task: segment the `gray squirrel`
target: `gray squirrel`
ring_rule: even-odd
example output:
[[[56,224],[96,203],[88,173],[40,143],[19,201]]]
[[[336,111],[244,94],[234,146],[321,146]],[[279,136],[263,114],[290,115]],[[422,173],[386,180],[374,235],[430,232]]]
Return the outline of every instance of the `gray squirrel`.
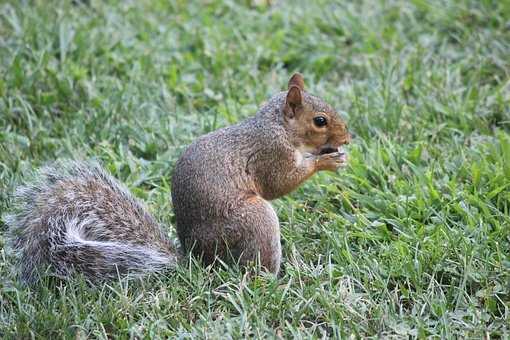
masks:
[[[296,73],[289,79],[287,91],[278,93],[262,106],[255,116],[232,126],[225,127],[202,136],[188,146],[176,164],[172,179],[172,199],[176,220],[176,228],[182,251],[178,250],[143,204],[132,196],[126,188],[97,164],[88,162],[59,161],[38,171],[34,179],[15,191],[11,214],[6,217],[11,247],[16,256],[21,279],[29,283],[36,282],[42,269],[50,268],[53,275],[66,279],[76,272],[83,274],[88,281],[114,280],[120,274],[141,275],[175,267],[186,253],[191,253],[208,266],[218,258],[228,264],[235,262],[244,265],[257,261],[269,272],[278,273],[281,259],[280,229],[277,216],[269,201],[288,194],[316,172],[323,170],[335,171],[348,162],[342,146],[350,142],[351,136],[345,123],[330,105],[305,91],[303,77]]]

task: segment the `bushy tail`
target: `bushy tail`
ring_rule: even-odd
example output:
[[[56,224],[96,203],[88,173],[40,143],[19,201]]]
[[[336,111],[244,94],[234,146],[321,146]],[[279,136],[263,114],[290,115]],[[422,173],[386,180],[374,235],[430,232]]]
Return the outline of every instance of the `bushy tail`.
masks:
[[[126,188],[96,164],[77,162],[58,162],[37,171],[32,181],[16,190],[14,195],[12,213],[5,218],[10,234],[10,246],[17,258],[22,280],[26,282],[34,282],[43,271],[49,268],[52,274],[62,278],[67,278],[74,272],[82,273],[88,280],[95,281],[116,278],[120,274],[128,273],[138,275],[161,270],[174,266],[177,261],[177,250],[162,231],[160,227],[144,206],[132,196]]]

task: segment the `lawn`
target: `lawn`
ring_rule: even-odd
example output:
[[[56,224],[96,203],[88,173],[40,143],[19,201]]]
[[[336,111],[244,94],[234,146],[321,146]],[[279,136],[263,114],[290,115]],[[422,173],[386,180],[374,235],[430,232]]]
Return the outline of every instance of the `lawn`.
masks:
[[[137,281],[119,280],[108,285],[90,286],[79,277],[66,283],[47,280],[33,287],[24,287],[14,278],[12,261],[4,249],[6,225],[0,219],[0,338],[49,338],[268,337],[472,337],[510,337],[510,1],[480,1],[271,1],[103,1],[77,2],[0,0],[0,213],[9,209],[11,191],[31,170],[58,158],[96,159],[140,197],[174,236],[170,178],[174,164],[184,147],[199,135],[251,116],[270,94],[285,88],[288,77],[296,70],[304,74],[308,90],[328,100],[344,115],[358,138],[349,146],[350,165],[342,172],[317,174],[293,194],[273,202],[281,222],[284,259],[281,276],[262,275],[250,278],[234,268],[202,268],[192,260],[171,272]]]

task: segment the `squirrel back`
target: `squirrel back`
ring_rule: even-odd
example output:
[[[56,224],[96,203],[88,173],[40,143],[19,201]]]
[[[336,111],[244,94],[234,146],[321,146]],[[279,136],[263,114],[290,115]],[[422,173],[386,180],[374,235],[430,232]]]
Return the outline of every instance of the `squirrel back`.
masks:
[[[5,218],[11,234],[11,247],[19,261],[18,266],[22,280],[29,283],[36,281],[40,271],[50,267],[56,277],[67,278],[75,271],[81,273],[90,281],[105,280],[115,278],[120,274],[130,273],[135,275],[159,270],[173,266],[177,261],[177,251],[142,203],[135,199],[125,187],[95,163],[68,161],[59,161],[36,172],[32,181],[18,188],[15,192],[12,213]]]

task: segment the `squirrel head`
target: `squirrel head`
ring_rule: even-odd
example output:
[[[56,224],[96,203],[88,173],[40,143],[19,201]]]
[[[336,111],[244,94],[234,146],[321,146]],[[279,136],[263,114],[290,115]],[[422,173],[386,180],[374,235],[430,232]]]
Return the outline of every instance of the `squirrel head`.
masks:
[[[304,91],[304,80],[301,74],[297,73],[290,78],[283,110],[284,125],[294,145],[303,151],[318,155],[337,151],[339,147],[350,142],[351,136],[347,129],[347,125],[333,108],[321,99]]]

